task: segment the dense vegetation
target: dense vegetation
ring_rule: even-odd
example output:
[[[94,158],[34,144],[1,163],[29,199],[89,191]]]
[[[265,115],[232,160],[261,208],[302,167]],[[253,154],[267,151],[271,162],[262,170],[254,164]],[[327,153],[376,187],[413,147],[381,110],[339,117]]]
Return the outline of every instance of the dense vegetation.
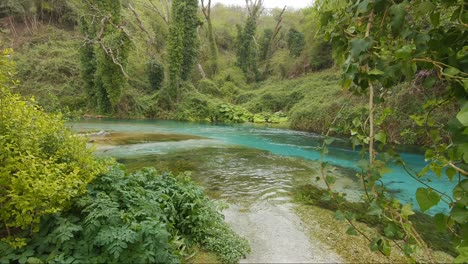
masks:
[[[449,215],[436,215],[438,225],[450,232],[461,262],[467,261],[468,204],[467,195],[468,154],[467,131],[468,57],[467,42],[468,6],[462,0],[416,0],[406,1],[368,0],[345,1],[341,0],[316,1],[312,7],[301,10],[282,9],[264,10],[261,0],[246,1],[246,8],[211,5],[211,1],[202,1],[201,9],[196,0],[159,1],[145,0],[122,1],[108,0],[93,4],[87,1],[11,0],[0,5],[2,46],[14,46],[19,51],[13,56],[19,67],[18,76],[22,84],[18,90],[24,96],[36,96],[38,104],[50,112],[63,112],[70,116],[83,114],[233,123],[281,123],[297,129],[313,131],[328,136],[349,136],[351,142],[362,150],[359,175],[366,190],[365,202],[369,213],[385,219],[398,236],[369,238],[372,249],[389,255],[391,239],[409,256],[419,247],[431,253],[411,223],[412,207],[388,199],[379,183],[388,163],[406,164],[388,144],[416,144],[427,148],[425,156],[429,164],[423,171],[410,174],[417,179],[431,170],[438,176],[457,181],[451,197],[447,198],[429,186],[417,190],[416,199],[423,211],[445,201],[451,210]],[[43,204],[38,200],[39,209],[23,204],[34,215],[23,218],[3,214],[6,237],[22,233],[30,225],[36,231],[40,217],[69,207],[73,198],[76,208],[88,210],[81,191],[102,169],[80,142],[63,129],[58,117],[44,115],[33,101],[24,101],[4,87],[2,110],[19,115],[2,115],[1,129],[6,153],[14,158],[2,156],[6,175],[19,175],[33,168],[44,173],[51,171],[59,177],[70,174],[80,179],[79,183],[67,176],[71,192],[62,197],[54,197],[55,192],[46,191]],[[327,173],[323,162],[323,179],[329,188],[329,199],[336,201],[339,217],[350,223],[350,234],[358,233],[353,223],[357,216],[347,208],[342,195],[333,192],[333,177]],[[212,250],[223,251],[216,242],[207,242],[173,226],[165,230],[173,239],[179,234]],[[60,218],[51,218],[52,228],[60,228],[62,220],[71,221],[76,230],[69,233],[87,239],[85,223],[70,219],[71,213]],[[118,247],[134,247],[134,236],[118,245],[112,245],[114,261],[125,260]],[[36,189],[7,180],[2,191],[30,192]],[[136,186],[140,176],[170,178],[151,172],[141,172],[128,177],[136,177]],[[14,199],[0,200],[3,208],[13,208]],[[220,256],[227,261],[235,260],[246,250],[242,246],[233,258]],[[30,126],[39,127],[27,142],[23,133],[32,131]],[[170,260],[178,249],[166,248],[166,260]],[[38,166],[24,168],[28,158],[38,162]],[[87,241],[96,247],[109,246],[102,241]],[[333,139],[329,138],[323,144],[323,157]],[[121,177],[122,172],[114,170],[107,176]],[[113,206],[119,209],[123,200],[112,200]],[[82,162],[89,163],[88,171],[79,169]],[[3,75],[3,86],[7,87],[9,76]],[[141,225],[143,220],[135,216],[128,216]],[[44,120],[49,118],[54,125],[47,127]],[[46,186],[53,188],[56,177]],[[46,195],[54,196],[52,204]],[[9,64],[4,55],[3,65]],[[31,119],[38,123],[27,123]]]
[[[247,241],[236,235],[225,222],[218,206],[205,196],[202,189],[198,187],[185,175],[175,177],[168,173],[161,174],[153,169],[145,169],[128,175],[124,168],[113,161],[97,159],[86,145],[86,140],[67,129],[60,115],[44,113],[34,100],[25,100],[13,92],[18,85],[14,78],[14,66],[9,57],[11,50],[4,50],[0,56],[0,140],[1,146],[0,165],[0,216],[2,224],[0,228],[0,263],[18,263],[125,262],[160,263],[179,262],[194,255],[193,248],[198,247],[215,253],[223,263],[235,263],[249,252]]]

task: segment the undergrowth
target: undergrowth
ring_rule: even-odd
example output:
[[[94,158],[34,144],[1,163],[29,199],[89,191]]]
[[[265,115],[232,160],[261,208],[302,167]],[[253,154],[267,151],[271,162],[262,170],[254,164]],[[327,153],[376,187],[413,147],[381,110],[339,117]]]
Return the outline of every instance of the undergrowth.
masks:
[[[179,262],[192,256],[192,248],[198,246],[205,250],[214,252],[223,263],[236,263],[251,250],[246,240],[237,236],[224,221],[217,205],[206,197],[201,189],[194,184],[187,175],[174,176],[168,173],[159,173],[153,169],[146,168],[128,175],[121,166],[115,165],[105,174],[98,177],[89,185],[87,194],[75,200],[68,211],[44,218],[41,223],[40,230],[28,243],[26,247],[15,249],[4,243],[0,243],[0,263],[18,262],[41,263],[168,263]]]
[[[447,231],[438,229],[436,223],[437,219],[429,215],[419,212],[415,212],[415,214],[410,216],[410,219],[416,229],[421,235],[430,248],[434,250],[439,250],[450,254],[456,256],[456,250]],[[355,202],[345,201],[344,208],[350,213],[356,216],[356,220],[373,227],[383,236],[390,238],[396,238],[403,239],[404,233],[394,224],[384,218],[374,215],[368,213],[369,209],[365,203],[361,202]],[[297,187],[294,193],[296,200],[307,205],[314,205],[335,212],[335,216],[338,220],[342,215],[338,209],[337,204],[329,198],[329,193],[325,190],[309,184]]]

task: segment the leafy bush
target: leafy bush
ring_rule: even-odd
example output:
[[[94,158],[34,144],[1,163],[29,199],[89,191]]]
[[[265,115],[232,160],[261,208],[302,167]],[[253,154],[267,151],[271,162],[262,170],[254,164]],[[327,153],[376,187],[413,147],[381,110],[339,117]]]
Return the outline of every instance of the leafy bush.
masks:
[[[228,81],[221,86],[220,90],[224,98],[229,102],[233,102],[235,97],[240,93],[240,91],[238,87],[236,86],[234,82]]]
[[[73,111],[82,109],[87,106],[86,94],[83,88],[84,83],[80,75],[79,55],[78,51],[80,43],[73,35],[72,33],[49,26],[44,26],[37,31],[31,36],[29,36],[28,43],[22,46],[19,52],[14,54],[13,57],[18,66],[18,78],[21,82],[21,86],[17,87],[17,91],[22,95],[26,97],[34,96],[46,112],[58,111],[66,107]]]
[[[4,243],[0,245],[0,250],[4,253],[0,261],[5,262],[35,258],[52,263],[75,262],[110,263],[169,263],[178,262],[189,253],[188,248],[194,244],[199,244],[203,249],[214,251],[224,263],[235,263],[249,251],[247,242],[235,234],[223,221],[223,216],[217,211],[218,207],[204,195],[202,190],[198,187],[185,175],[175,177],[169,174],[159,174],[155,169],[144,169],[128,176],[119,166],[114,166],[108,173],[97,178],[89,186],[87,195],[76,200],[72,210],[64,214],[58,214],[44,221],[40,233],[36,235],[27,248],[16,250]]]
[[[152,59],[147,62],[147,71],[148,79],[152,89],[155,90],[159,90],[164,79],[164,67],[161,63],[154,59]]]
[[[222,94],[216,83],[208,79],[203,79],[199,81],[197,87],[198,91],[201,93],[214,96],[217,97],[221,97],[222,95]]]
[[[244,108],[240,106],[233,105],[224,103],[220,103],[222,104],[217,105],[215,110],[214,115],[211,120],[215,122],[236,123],[243,123],[248,121],[252,119],[252,114]]]
[[[56,213],[68,206],[71,199],[83,193],[87,184],[99,173],[103,171],[103,166],[94,158],[92,150],[87,148],[85,140],[75,135],[65,127],[60,115],[45,114],[33,101],[26,101],[11,93],[10,88],[13,77],[8,73],[12,71],[12,66],[5,57],[9,54],[4,52],[0,61],[0,205],[0,219],[1,223],[0,238],[4,241],[8,241],[15,246],[23,246],[23,240],[18,240],[22,235],[22,231],[36,232],[41,217],[52,213]]]
[[[219,87],[223,86],[225,82],[232,82],[238,87],[242,89],[247,87],[247,80],[244,74],[240,68],[236,67],[231,67],[222,71],[215,77],[215,81],[217,82],[218,86]]]

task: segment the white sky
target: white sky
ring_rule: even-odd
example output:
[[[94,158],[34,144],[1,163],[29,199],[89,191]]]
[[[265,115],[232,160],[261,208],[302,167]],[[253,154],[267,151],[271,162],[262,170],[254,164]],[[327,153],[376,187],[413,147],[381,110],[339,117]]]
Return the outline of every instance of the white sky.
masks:
[[[291,0],[287,1],[281,0],[264,0],[264,6],[267,8],[282,8],[286,5],[289,7],[293,7],[297,9],[302,8],[309,6],[310,6],[313,1],[314,0]],[[222,3],[225,5],[234,5],[245,6],[245,0],[212,0],[212,5],[216,4],[217,3]]]

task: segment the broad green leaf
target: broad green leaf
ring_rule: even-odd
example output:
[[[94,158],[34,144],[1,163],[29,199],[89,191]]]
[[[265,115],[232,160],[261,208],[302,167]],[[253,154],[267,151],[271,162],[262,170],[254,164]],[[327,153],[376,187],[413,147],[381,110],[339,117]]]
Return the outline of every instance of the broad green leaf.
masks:
[[[431,189],[422,188],[418,188],[416,192],[416,200],[417,200],[422,212],[426,211],[432,207],[438,204],[440,200],[440,195],[435,192]]]
[[[381,131],[379,133],[375,134],[375,140],[379,141],[385,144],[386,144],[387,140],[387,136],[385,132]]]
[[[367,12],[368,8],[369,0],[365,0],[360,3],[359,4],[357,8],[357,14],[363,14]]]
[[[342,211],[338,210],[335,212],[335,219],[340,220],[344,220],[346,219],[345,216]]]
[[[349,227],[346,232],[349,236],[350,235],[357,236],[358,234],[356,230],[353,226],[349,226]]]
[[[350,41],[350,53],[352,57],[356,59],[363,53],[371,48],[373,41],[369,38],[362,39],[360,38],[355,38]]]
[[[393,238],[397,235],[398,229],[395,224],[391,223],[389,224],[384,228],[384,232],[385,236],[390,237],[388,238]]]
[[[468,247],[464,246],[466,247],[461,247],[457,248],[459,255],[454,259],[453,263],[468,263]]]
[[[376,68],[368,72],[369,75],[374,75],[378,76],[380,75],[384,75],[384,72]]]
[[[468,222],[468,209],[465,207],[461,207],[455,206],[452,210],[450,214],[450,217],[456,222],[462,224],[467,224]]]
[[[440,13],[438,12],[434,12],[436,13],[432,13],[430,16],[431,23],[433,27],[435,27],[439,26],[440,22]]]
[[[325,27],[327,25],[331,18],[333,14],[333,12],[331,11],[324,11],[326,12],[321,12],[320,21],[321,27]]]
[[[390,10],[390,15],[392,16],[390,24],[392,32],[394,35],[398,35],[401,31],[401,29],[405,21],[405,17],[406,13],[404,5],[406,4],[404,1],[403,3],[397,4],[392,5],[389,10]]]
[[[447,67],[449,68],[444,69],[444,73],[451,76],[456,76],[459,72],[460,74],[460,70],[456,68],[452,67]]]
[[[442,231],[446,230],[447,226],[447,216],[442,213],[439,213],[434,216],[434,220],[436,227],[439,231]]]
[[[325,179],[328,184],[331,185],[335,183],[336,181],[336,177],[332,176],[326,176],[326,179]]]
[[[436,6],[431,2],[427,1],[423,2],[422,2],[417,6],[416,11],[419,15],[426,16],[433,12]]]
[[[464,104],[464,105],[460,111],[456,116],[459,122],[464,126],[468,126],[468,102]]]
[[[364,171],[366,171],[369,167],[369,161],[364,159],[359,160],[356,164],[356,165]]]
[[[335,140],[335,138],[329,137],[327,137],[324,142],[325,145],[329,145],[333,143]]]
[[[383,239],[383,242],[381,247],[382,253],[386,256],[390,256],[391,252],[391,247],[389,243],[386,239]]]
[[[368,210],[367,214],[370,215],[380,216],[381,215],[383,210],[374,202],[373,202]]]
[[[463,82],[464,88],[466,93],[468,93],[468,79],[464,79]]]
[[[436,82],[437,80],[437,78],[433,76],[429,76],[431,77],[427,77],[423,82],[423,86],[426,88],[432,88]]]
[[[410,45],[406,45],[401,48],[395,51],[395,56],[400,59],[409,59],[411,56],[412,51],[413,53],[414,46]]]
[[[468,205],[468,179],[465,179],[457,185],[454,189],[453,192],[453,196],[456,201],[461,204],[461,205],[466,206]]]
[[[453,178],[456,174],[456,170],[454,168],[450,167],[448,169],[447,167],[446,173],[447,177],[451,180],[453,180]]]
[[[403,205],[401,210],[401,214],[406,217],[411,215],[415,214],[413,210],[412,209],[412,205],[410,204],[406,204],[404,205]]]

